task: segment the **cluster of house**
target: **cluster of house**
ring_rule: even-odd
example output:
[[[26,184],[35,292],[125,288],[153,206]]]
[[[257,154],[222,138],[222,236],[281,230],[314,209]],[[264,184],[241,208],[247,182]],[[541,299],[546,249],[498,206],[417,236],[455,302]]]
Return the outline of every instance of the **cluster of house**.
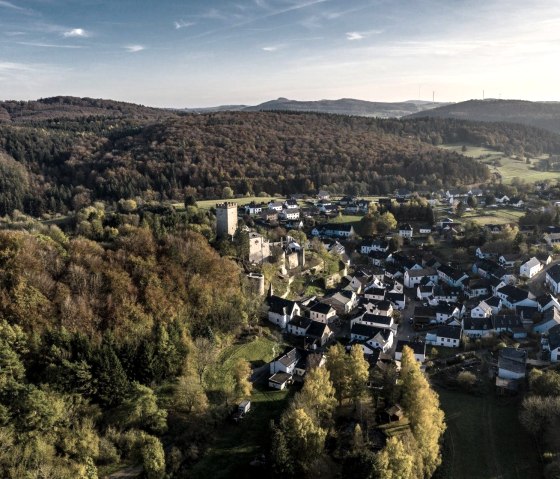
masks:
[[[301,344],[303,351],[312,351],[317,353],[335,339],[331,326],[335,324],[339,325],[342,317],[349,319],[350,331],[350,347],[354,344],[359,344],[368,358],[377,357],[381,353],[390,354],[396,339],[397,327],[394,318],[394,311],[405,309],[406,301],[402,283],[381,275],[374,275],[359,271],[355,274],[346,276],[340,286],[331,293],[320,298],[312,297],[297,301],[288,300],[274,295],[271,288],[268,297],[268,320],[280,328],[282,332]],[[285,381],[278,382],[278,377],[269,380],[269,386],[281,389],[295,378],[281,375]],[[271,375],[276,374],[276,366],[271,366]],[[287,371],[281,371],[289,375],[294,373]]]

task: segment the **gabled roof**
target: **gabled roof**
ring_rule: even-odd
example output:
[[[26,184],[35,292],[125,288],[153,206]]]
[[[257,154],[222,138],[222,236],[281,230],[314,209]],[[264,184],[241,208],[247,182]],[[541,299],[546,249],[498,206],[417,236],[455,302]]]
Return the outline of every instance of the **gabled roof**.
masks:
[[[527,352],[528,351],[505,347],[499,351],[498,368],[507,370],[512,372],[521,373],[525,373],[526,365]]]
[[[493,330],[493,326],[492,319],[489,317],[484,318],[480,318],[464,317],[463,324],[465,333],[468,333],[469,330]]]
[[[305,317],[297,315],[288,323],[288,324],[292,326],[301,328],[306,329],[308,328],[312,321],[310,318]]]
[[[326,333],[330,332],[330,329],[327,324],[322,323],[317,321],[311,321],[311,323],[305,335],[316,338],[320,338],[324,336]]]
[[[291,348],[286,351],[273,360],[273,362],[279,362],[283,365],[287,367],[297,362],[301,358],[301,353],[295,348]]]
[[[272,296],[268,298],[269,310],[271,312],[283,315],[286,314],[290,314],[293,310],[297,303],[293,301],[276,296]]]
[[[453,268],[447,265],[444,264],[439,266],[438,271],[444,274],[450,278],[454,281],[458,281],[462,278],[466,276],[467,276],[466,273]]]
[[[388,316],[366,313],[361,317],[361,321],[368,322],[385,325],[389,327],[392,321],[392,317]]]
[[[317,302],[310,309],[310,311],[316,312],[322,314],[327,314],[332,311],[334,311],[334,310],[331,305],[325,303]]]
[[[461,328],[456,326],[441,326],[437,328],[436,333],[437,337],[447,338],[454,339],[459,339],[460,341],[461,335]]]
[[[533,257],[521,265],[524,266],[528,268],[532,268],[536,266],[538,266],[542,263],[535,257]]]
[[[364,336],[368,338],[372,338],[379,333],[383,329],[376,327],[372,326],[361,323],[355,323],[351,329],[351,334],[359,335],[360,336]]]
[[[498,314],[493,317],[493,322],[495,330],[496,328],[511,330],[519,328],[523,328],[523,324],[520,317],[516,314],[508,313],[504,313],[502,314]]]
[[[543,307],[549,304],[549,303],[557,301],[550,293],[546,293],[536,298],[536,300],[539,305],[539,306]]]
[[[546,274],[556,283],[560,283],[560,265],[556,264],[547,270]]]
[[[516,287],[511,285],[506,285],[497,290],[497,293],[503,294],[507,296],[508,300],[513,303],[519,302],[524,300],[529,297],[529,292]]]

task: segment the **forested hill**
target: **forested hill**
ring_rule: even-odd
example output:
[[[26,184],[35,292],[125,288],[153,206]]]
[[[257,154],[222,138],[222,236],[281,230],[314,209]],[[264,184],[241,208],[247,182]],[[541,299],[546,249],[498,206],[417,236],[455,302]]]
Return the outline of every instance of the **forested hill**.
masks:
[[[529,125],[545,129],[560,134],[560,102],[533,102],[517,100],[505,100],[489,99],[487,100],[472,100],[448,105],[409,115],[409,118],[425,117],[452,118],[475,121],[509,122]]]
[[[441,150],[419,139],[414,132],[403,134],[398,123],[384,125],[382,120],[321,114],[262,112],[222,112],[214,114],[171,117],[155,122],[140,119],[91,117],[73,120],[66,118],[37,122],[0,125],[0,146],[7,154],[0,159],[0,168],[6,183],[0,199],[0,215],[17,208],[36,215],[47,211],[71,209],[96,199],[114,200],[139,196],[161,199],[181,199],[187,194],[195,194],[199,197],[221,197],[223,188],[229,186],[238,194],[266,192],[270,194],[311,193],[328,186],[333,191],[361,194],[388,193],[399,187],[428,189],[474,183],[485,180],[488,174],[486,167],[455,153]]]
[[[111,201],[139,196],[150,199],[182,199],[186,195],[195,195],[200,198],[219,198],[225,187],[231,187],[236,194],[265,192],[269,194],[313,193],[319,188],[350,194],[386,194],[400,187],[428,190],[484,182],[489,174],[485,166],[459,154],[437,148],[442,143],[475,144],[513,153],[560,153],[560,135],[521,125],[484,123],[439,119],[381,119],[310,113],[264,112],[222,112],[198,115],[181,114],[115,102],[64,97],[59,104],[51,98],[44,105],[55,104],[47,119],[32,115],[13,121],[0,122],[0,215],[19,209],[33,215],[74,209],[98,199]],[[88,115],[89,108],[99,108],[99,114]]]
[[[128,103],[109,100],[63,96],[58,96],[34,101],[6,101],[0,102],[0,122],[15,122],[19,123],[63,118],[72,119],[96,116],[147,120],[152,120],[177,115],[177,113],[167,110]]]

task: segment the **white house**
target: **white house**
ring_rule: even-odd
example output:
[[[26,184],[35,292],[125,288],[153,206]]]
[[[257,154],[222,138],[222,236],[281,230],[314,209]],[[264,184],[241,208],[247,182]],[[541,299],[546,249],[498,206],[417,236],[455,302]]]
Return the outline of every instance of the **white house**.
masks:
[[[392,328],[394,324],[394,320],[392,316],[388,316],[366,313],[351,319],[351,327],[355,324],[364,324],[378,328],[387,329]]]
[[[272,296],[268,298],[269,309],[268,314],[268,320],[284,329],[287,327],[288,322],[292,320],[297,315],[301,315],[301,309],[298,303],[276,296]]]
[[[374,349],[378,349],[385,353],[390,350],[393,344],[394,339],[394,335],[392,330],[388,329],[382,329],[374,336],[365,342]]]
[[[367,313],[381,316],[392,317],[394,309],[392,305],[389,301],[385,301],[371,302],[366,302],[362,304]]]
[[[557,295],[560,294],[560,264],[555,264],[546,271],[545,280],[545,284],[548,286],[552,293]]]
[[[545,333],[549,331],[554,327],[560,324],[560,312],[557,308],[553,307],[543,312],[543,319],[532,328],[535,333]]]
[[[459,347],[461,339],[461,334],[462,332],[461,327],[451,326],[439,326],[435,331],[431,331],[426,334],[426,343],[444,347],[450,347],[454,348]]]
[[[420,284],[424,278],[428,278],[428,281],[436,282],[438,278],[437,270],[430,268],[425,269],[412,269],[404,271],[404,286],[408,288],[413,288]]]
[[[277,211],[278,212],[282,211],[283,207],[283,203],[279,202],[274,202],[272,201],[268,203],[268,209]]]
[[[322,322],[323,323],[328,324],[332,318],[336,316],[336,311],[331,305],[323,303],[318,302],[310,308],[309,312],[310,314],[310,318],[314,321]]]
[[[295,348],[292,348],[277,356],[269,365],[270,374],[274,374],[280,372],[289,374],[293,374],[297,363],[301,357],[301,353]]]
[[[406,223],[399,226],[398,233],[402,238],[412,238],[413,234],[413,229],[411,225],[407,223]]]
[[[462,324],[463,328],[463,334],[471,338],[487,337],[491,335],[495,332],[494,330],[493,323],[491,317],[474,318],[472,317],[465,317]]]
[[[524,263],[520,267],[520,277],[531,278],[538,274],[543,268],[542,264],[537,258],[533,257]]]
[[[279,213],[279,217],[284,220],[298,220],[300,217],[300,213],[299,209],[284,209]]]
[[[493,311],[492,307],[488,305],[485,301],[481,301],[477,306],[472,309],[470,314],[471,318],[488,318],[492,316],[493,312]]]
[[[311,319],[306,317],[299,316],[295,316],[288,322],[287,327],[287,331],[291,334],[297,336],[305,336],[306,333],[311,323]]]

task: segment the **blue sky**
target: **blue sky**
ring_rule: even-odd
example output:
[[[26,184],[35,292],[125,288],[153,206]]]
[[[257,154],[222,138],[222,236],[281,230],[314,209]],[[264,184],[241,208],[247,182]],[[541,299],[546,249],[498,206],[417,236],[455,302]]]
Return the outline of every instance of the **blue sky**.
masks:
[[[188,107],[228,104],[254,104],[281,96],[301,100],[348,97],[380,101],[431,100],[433,90],[437,101],[458,101],[485,96],[560,101],[560,2],[553,0],[345,0],[180,0],[0,0],[0,99],[30,99],[58,95],[69,95],[116,99],[157,106]]]

